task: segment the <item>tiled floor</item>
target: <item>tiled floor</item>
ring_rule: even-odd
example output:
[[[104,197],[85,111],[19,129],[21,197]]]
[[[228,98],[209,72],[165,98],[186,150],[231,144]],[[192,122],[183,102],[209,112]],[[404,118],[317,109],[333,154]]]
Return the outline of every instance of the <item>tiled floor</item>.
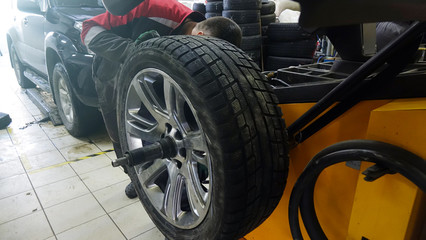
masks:
[[[0,112],[8,113],[12,117],[12,122],[7,129],[0,130],[0,239],[36,240],[70,239],[75,240],[92,239],[137,239],[164,240],[164,238],[151,221],[138,200],[130,200],[124,195],[124,190],[129,181],[128,176],[120,169],[111,167],[110,160],[116,156],[111,152],[79,161],[74,160],[94,153],[98,153],[112,148],[104,129],[87,138],[77,139],[69,135],[63,126],[53,126],[50,121],[40,122],[44,117],[16,82],[14,73],[10,66],[7,54],[0,57]]]

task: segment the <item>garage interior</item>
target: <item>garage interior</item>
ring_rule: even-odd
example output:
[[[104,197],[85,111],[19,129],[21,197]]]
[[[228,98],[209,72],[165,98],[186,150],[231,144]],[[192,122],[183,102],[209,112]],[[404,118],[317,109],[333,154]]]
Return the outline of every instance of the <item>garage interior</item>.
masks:
[[[0,91],[0,112],[9,114],[11,121],[4,129],[0,129],[0,239],[41,239],[45,240],[64,239],[94,239],[165,240],[164,236],[149,217],[138,198],[128,199],[123,191],[131,180],[121,167],[113,168],[110,163],[117,158],[104,125],[88,137],[72,137],[63,126],[53,122],[51,118],[17,82],[14,70],[11,66],[6,42],[2,39],[0,43],[0,72],[2,76]],[[319,90],[324,95],[337,85],[336,80],[340,81],[351,76],[354,67],[342,63],[344,71],[329,74],[338,52],[324,34],[313,39],[315,53],[290,52],[291,63],[282,58],[290,53],[277,51],[272,46],[283,46],[268,39],[269,49],[261,50],[269,55],[258,55],[257,41],[265,40],[246,36],[251,42],[245,44],[247,54],[263,69],[266,76],[272,83],[287,125],[291,143],[289,172],[283,197],[276,209],[264,223],[242,238],[246,240],[261,240],[290,239],[301,222],[307,225],[305,215],[285,228],[279,224],[288,224],[288,212],[293,210],[292,221],[298,213],[299,204],[289,210],[291,192],[308,164],[310,159],[321,156],[323,150],[334,144],[353,139],[366,139],[393,144],[416,154],[413,158],[424,168],[426,127],[421,127],[426,120],[426,97],[424,88],[415,89],[415,85],[423,87],[426,74],[426,40],[418,48],[417,65],[405,70],[392,90],[374,92],[359,100],[360,104],[335,110],[340,113],[321,127],[295,129],[300,117],[322,99],[310,91],[308,82],[314,78],[330,81]],[[329,239],[337,239],[342,236],[360,237],[364,240],[381,239],[380,236],[392,237],[383,239],[423,239],[426,235],[426,196],[417,183],[423,178],[408,178],[409,174],[401,174],[380,166],[375,170],[373,164],[367,164],[357,159],[331,168],[319,177],[315,192],[315,205],[320,207],[316,212]],[[314,227],[300,230],[307,240],[312,232],[319,231],[314,219],[311,223]],[[342,96],[323,110],[333,109],[340,102],[351,104],[350,98]],[[312,41],[310,37],[294,40],[312,46]],[[192,8],[194,2],[200,4],[206,1],[180,1]],[[345,226],[341,229],[336,229],[341,216]],[[399,192],[395,193],[387,190],[390,184]],[[399,88],[413,91],[401,93],[393,89]],[[381,222],[380,214],[392,220]],[[0,15],[10,17],[6,11],[0,11]],[[275,72],[277,65],[282,66],[282,70]],[[298,64],[313,64],[306,68]],[[371,142],[360,142],[361,147]],[[0,30],[2,37],[7,29]],[[389,198],[394,198],[394,203],[389,203]],[[364,177],[374,178],[367,182]],[[344,115],[347,110],[353,115]],[[407,85],[403,81],[415,82]],[[295,18],[292,12],[289,18]],[[393,148],[384,145],[384,149]],[[375,204],[371,209],[369,203]]]

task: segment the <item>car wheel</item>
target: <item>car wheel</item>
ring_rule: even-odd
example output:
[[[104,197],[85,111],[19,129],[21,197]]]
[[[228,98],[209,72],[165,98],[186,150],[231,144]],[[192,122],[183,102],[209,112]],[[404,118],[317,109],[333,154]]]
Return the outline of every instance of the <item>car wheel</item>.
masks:
[[[273,211],[280,199],[285,186],[288,169],[288,157],[287,138],[284,122],[277,104],[277,99],[266,79],[256,64],[242,51],[226,41],[198,36],[171,36],[148,40],[138,45],[138,49],[129,56],[123,65],[120,77],[122,83],[119,87],[118,114],[118,123],[120,131],[120,142],[124,152],[150,145],[164,138],[172,139],[176,150],[175,156],[165,159],[158,159],[127,168],[129,175],[147,212],[160,231],[169,239],[238,239],[261,224]]]
[[[57,106],[59,114],[64,125],[67,130],[72,136],[77,137],[86,136],[96,130],[101,118],[98,110],[84,105],[77,99],[72,91],[68,74],[62,63],[57,63],[54,67],[52,75],[54,99]]]
[[[23,65],[19,59],[15,48],[13,44],[10,47],[10,57],[12,64],[12,66],[14,69],[15,74],[19,85],[23,88],[34,88],[36,85],[27,78],[24,74],[24,70],[25,70]]]

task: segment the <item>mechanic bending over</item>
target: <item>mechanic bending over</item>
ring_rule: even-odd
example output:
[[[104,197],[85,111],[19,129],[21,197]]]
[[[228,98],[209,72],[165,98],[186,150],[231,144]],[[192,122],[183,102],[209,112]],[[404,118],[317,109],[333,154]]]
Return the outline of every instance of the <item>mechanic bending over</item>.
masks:
[[[93,66],[93,75],[101,111],[109,136],[112,141],[117,157],[122,157],[122,153],[119,141],[116,109],[117,99],[116,86],[119,82],[118,78],[120,67],[128,55],[136,50],[137,40],[150,38],[158,36],[171,35],[203,35],[221,38],[239,47],[241,40],[241,30],[237,24],[231,20],[223,17],[214,17],[206,20],[201,13],[193,11],[176,0],[103,0],[107,12],[84,21],[81,37],[85,45],[96,54]],[[130,198],[138,197],[131,182],[126,188],[125,193]],[[119,14],[123,16],[112,15],[111,11],[115,14]]]

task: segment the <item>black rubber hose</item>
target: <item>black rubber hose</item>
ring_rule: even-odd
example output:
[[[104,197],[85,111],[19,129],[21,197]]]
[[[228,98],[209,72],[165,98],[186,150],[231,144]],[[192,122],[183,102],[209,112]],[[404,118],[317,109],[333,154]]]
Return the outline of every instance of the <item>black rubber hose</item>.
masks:
[[[290,227],[293,238],[299,240],[303,239],[300,229],[298,214],[299,207],[304,224],[311,239],[327,239],[318,221],[315,210],[313,198],[315,185],[319,175],[326,168],[337,163],[349,161],[363,161],[372,162],[378,164],[402,175],[411,181],[423,191],[426,192],[426,160],[408,151],[396,146],[386,143],[369,140],[351,140],[335,144],[323,150],[312,159],[298,179],[292,191],[289,206],[289,217]]]

